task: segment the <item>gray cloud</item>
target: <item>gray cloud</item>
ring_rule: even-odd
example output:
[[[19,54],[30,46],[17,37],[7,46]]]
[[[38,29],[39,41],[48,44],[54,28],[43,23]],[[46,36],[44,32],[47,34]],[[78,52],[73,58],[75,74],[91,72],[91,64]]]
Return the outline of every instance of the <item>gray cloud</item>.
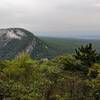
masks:
[[[36,32],[37,35],[48,35],[55,36],[70,35],[69,33],[75,34],[78,32],[82,33],[81,34],[89,32],[95,32],[91,34],[97,33],[95,34],[99,34],[100,28],[100,6],[99,2],[95,2],[95,0],[1,0],[0,3],[0,26],[1,28],[12,27],[23,27],[32,31],[32,32]]]

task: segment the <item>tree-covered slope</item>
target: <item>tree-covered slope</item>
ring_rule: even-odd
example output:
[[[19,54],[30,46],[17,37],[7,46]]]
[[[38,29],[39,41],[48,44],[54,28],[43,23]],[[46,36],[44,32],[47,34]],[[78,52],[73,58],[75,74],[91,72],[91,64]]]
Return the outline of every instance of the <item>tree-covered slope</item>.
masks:
[[[44,58],[51,57],[48,52],[49,52],[50,49],[52,52],[51,48],[48,47],[48,45],[35,36],[33,35],[34,34],[24,29],[20,28],[9,28],[7,29],[0,29],[0,59],[6,59],[13,58],[18,55],[22,52],[26,52],[30,53],[33,58]]]

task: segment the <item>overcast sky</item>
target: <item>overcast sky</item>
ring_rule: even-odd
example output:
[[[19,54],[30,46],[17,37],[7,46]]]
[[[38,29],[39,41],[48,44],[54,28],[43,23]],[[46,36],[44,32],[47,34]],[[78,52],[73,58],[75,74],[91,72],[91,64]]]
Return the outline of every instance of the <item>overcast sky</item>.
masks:
[[[37,35],[62,36],[66,36],[80,34],[80,35],[87,34],[87,33],[93,35],[97,34],[98,36],[100,33],[100,0],[60,0],[0,0],[0,28],[13,27],[22,27],[29,30]]]

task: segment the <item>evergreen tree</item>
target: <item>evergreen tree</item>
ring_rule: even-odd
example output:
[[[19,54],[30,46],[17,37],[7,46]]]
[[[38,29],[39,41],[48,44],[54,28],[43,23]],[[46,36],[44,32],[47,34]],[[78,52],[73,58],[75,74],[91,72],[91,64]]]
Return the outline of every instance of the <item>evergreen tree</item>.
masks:
[[[97,54],[95,49],[93,49],[93,47],[91,43],[85,46],[82,45],[80,48],[76,49],[75,50],[76,54],[74,55],[76,59],[81,60],[84,65],[90,66],[94,63],[96,63],[99,59],[99,55]]]

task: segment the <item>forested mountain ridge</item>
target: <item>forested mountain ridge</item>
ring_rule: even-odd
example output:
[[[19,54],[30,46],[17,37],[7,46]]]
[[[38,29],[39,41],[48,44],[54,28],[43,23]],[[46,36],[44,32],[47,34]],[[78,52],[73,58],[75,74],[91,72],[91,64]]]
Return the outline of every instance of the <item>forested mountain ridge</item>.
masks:
[[[0,59],[8,59],[13,58],[22,52],[26,52],[30,54],[32,54],[30,55],[34,58],[45,58],[50,57],[52,56],[47,56],[50,54],[48,53],[50,49],[51,51],[52,52],[51,48],[49,48],[47,44],[42,41],[32,33],[24,29],[20,28],[9,28],[7,29],[0,29]]]

